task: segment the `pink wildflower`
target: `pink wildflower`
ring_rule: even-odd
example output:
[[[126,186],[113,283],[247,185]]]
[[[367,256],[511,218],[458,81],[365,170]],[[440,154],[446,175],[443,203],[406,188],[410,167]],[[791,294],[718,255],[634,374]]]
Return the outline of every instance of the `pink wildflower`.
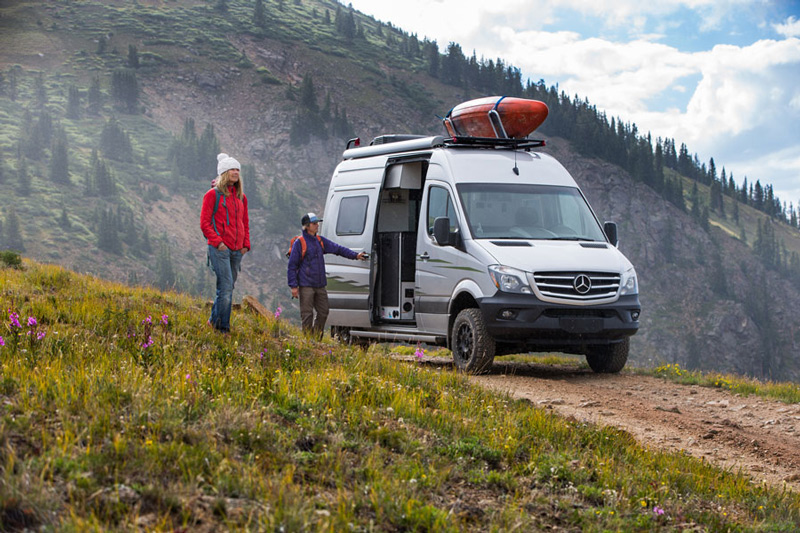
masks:
[[[168,326],[168,318],[169,318],[167,314],[163,314],[161,317],[161,323],[166,326],[167,324]]]
[[[20,324],[18,319],[19,317],[18,313],[14,312],[9,314],[10,324],[8,324],[12,327],[21,328],[21,324]]]
[[[5,342],[2,336],[0,336],[0,347],[5,346]]]
[[[424,355],[424,349],[423,349],[418,346],[414,354],[418,359],[422,359],[422,358]]]
[[[141,324],[150,324],[152,323],[152,319],[150,315],[149,315],[144,319],[142,320]]]
[[[28,318],[27,325],[30,326],[36,326],[37,324],[37,320],[34,318],[36,317],[29,316]]]
[[[41,331],[37,333],[37,340],[41,340],[45,338],[46,334],[44,331]]]
[[[141,347],[144,349],[148,348],[154,344],[154,342],[152,339],[152,337],[148,336],[146,341],[142,343]]]
[[[653,513],[658,516],[660,516],[664,514],[665,513],[664,509],[656,505],[653,509]]]
[[[282,310],[282,308],[280,307],[278,307],[275,312],[274,315],[274,316],[276,319],[280,317]]]

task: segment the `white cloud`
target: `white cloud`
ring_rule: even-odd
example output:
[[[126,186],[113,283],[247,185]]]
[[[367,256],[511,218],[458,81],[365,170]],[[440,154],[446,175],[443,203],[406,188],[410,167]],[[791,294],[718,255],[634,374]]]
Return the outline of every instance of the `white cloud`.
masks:
[[[677,43],[688,29],[686,13],[695,13],[695,29],[729,28],[741,31],[743,20],[749,20],[751,29],[758,26],[766,9],[759,13],[749,0],[665,0],[657,3],[638,0],[596,0],[590,3],[580,0],[469,0],[395,1],[354,0],[354,7],[374,13],[375,17],[436,40],[443,50],[449,42],[458,42],[468,57],[474,49],[482,58],[500,58],[522,70],[523,78],[542,79],[549,85],[557,83],[566,94],[588,99],[608,116],[637,124],[639,131],[683,142],[705,162],[711,157],[727,166],[726,158],[737,167],[737,182],[747,174],[750,181],[760,180],[797,197],[800,187],[800,138],[796,126],[800,120],[800,22],[792,15],[779,24],[769,23],[762,28],[787,37],[780,40],[759,40],[743,46],[719,45],[701,52],[684,51],[662,43],[670,36]],[[662,102],[658,111],[652,109],[653,102]],[[565,15],[576,17],[576,21],[564,20]],[[562,31],[545,31],[557,27]]]
[[[800,37],[800,21],[793,16],[789,16],[783,24],[777,24],[773,25],[774,30],[785,37]]]

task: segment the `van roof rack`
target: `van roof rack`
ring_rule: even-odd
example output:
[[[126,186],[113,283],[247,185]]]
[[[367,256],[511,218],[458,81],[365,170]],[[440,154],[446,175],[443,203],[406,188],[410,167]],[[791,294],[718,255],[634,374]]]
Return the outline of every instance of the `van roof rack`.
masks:
[[[433,136],[427,137],[409,136],[409,139],[377,143],[374,142],[369,146],[346,149],[343,154],[343,159],[355,159],[380,155],[428,149],[439,147],[444,145],[444,140],[442,136]]]
[[[374,156],[433,149],[439,147],[466,148],[521,149],[530,150],[528,149],[545,146],[545,140],[504,138],[465,137],[460,136],[448,138],[440,136],[394,135],[386,135],[374,138],[369,146],[350,148],[351,142],[347,143],[347,148],[343,153],[343,159],[357,159]]]
[[[370,146],[378,145],[417,139],[426,137],[422,135],[404,134],[387,134],[376,137],[370,142]]]
[[[455,136],[444,140],[445,145],[454,147],[491,148],[528,149],[545,146],[545,140],[536,139],[496,138],[476,137],[460,136]]]

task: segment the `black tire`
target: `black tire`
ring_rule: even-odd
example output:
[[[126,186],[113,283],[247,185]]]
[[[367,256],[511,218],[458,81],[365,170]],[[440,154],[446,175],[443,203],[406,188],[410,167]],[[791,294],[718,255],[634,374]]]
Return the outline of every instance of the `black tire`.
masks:
[[[455,319],[451,332],[451,348],[455,366],[459,371],[472,374],[482,374],[490,371],[495,355],[496,343],[487,330],[481,311],[473,307],[461,311]]]
[[[331,326],[331,337],[335,338],[338,337],[340,341],[345,344],[352,345],[367,349],[371,344],[369,340],[358,337],[354,337],[350,335],[350,328],[337,326]]]
[[[596,373],[617,373],[621,371],[627,362],[630,345],[630,338],[625,338],[622,342],[606,345],[594,345],[589,347],[589,351],[586,355],[586,360],[591,369]]]

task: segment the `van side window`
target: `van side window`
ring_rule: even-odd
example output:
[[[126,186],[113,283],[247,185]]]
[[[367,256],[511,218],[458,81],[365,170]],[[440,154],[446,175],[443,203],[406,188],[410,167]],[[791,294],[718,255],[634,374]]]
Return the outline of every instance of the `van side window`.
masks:
[[[336,236],[348,235],[359,235],[363,234],[365,228],[368,203],[368,196],[355,196],[342,198],[339,205],[339,211],[337,215]]]
[[[457,230],[458,226],[456,213],[449,193],[445,188],[433,186],[429,190],[428,202],[427,225],[429,235],[433,235],[433,228],[435,219],[439,217],[448,217],[450,220],[450,231],[453,232]]]

